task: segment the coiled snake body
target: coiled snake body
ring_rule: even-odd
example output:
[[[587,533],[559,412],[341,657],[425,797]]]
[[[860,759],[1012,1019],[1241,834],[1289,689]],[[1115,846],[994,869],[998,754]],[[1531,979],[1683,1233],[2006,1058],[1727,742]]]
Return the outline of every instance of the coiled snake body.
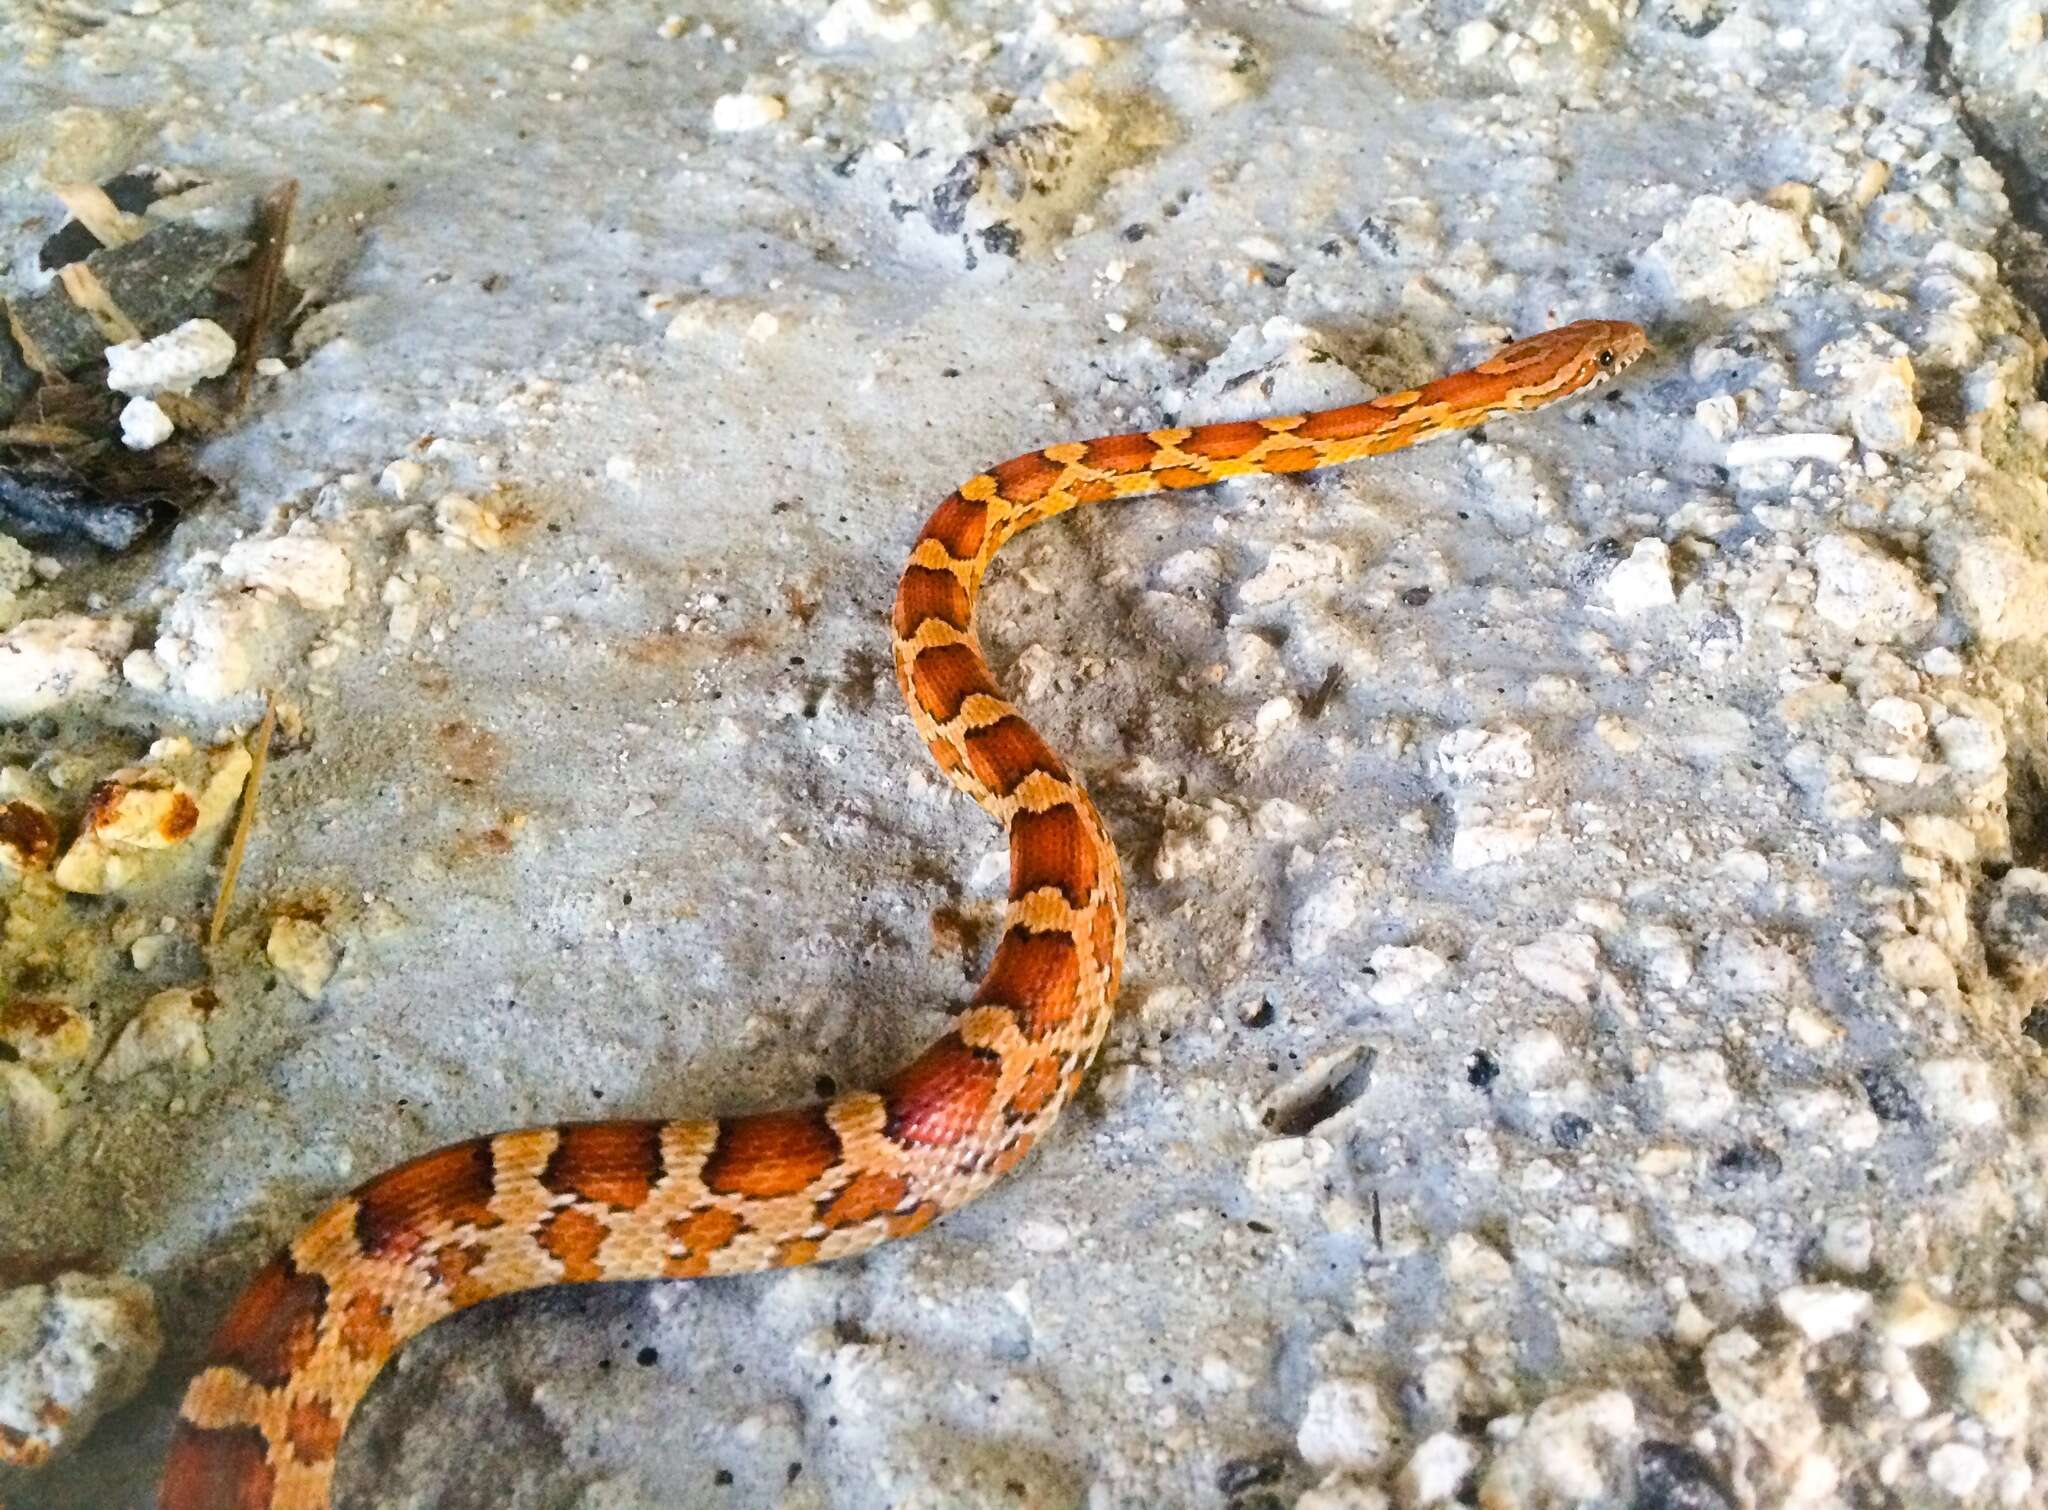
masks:
[[[1585,321],[1513,344],[1478,366],[1415,389],[1320,413],[1122,435],[1030,452],[971,479],[930,515],[901,577],[892,618],[895,672],[915,725],[944,773],[1007,829],[1012,867],[1005,928],[985,978],[948,1033],[880,1087],[803,1108],[712,1120],[586,1122],[506,1132],[452,1144],[383,1173],[320,1213],[245,1289],[220,1327],[182,1403],[159,1500],[164,1510],[312,1510],[326,1506],[339,1444],[352,1411],[384,1363],[404,1341],[446,1315],[492,1297],[559,1283],[728,1275],[844,1257],[917,1230],[976,1196],[1011,1169],[1051,1126],[1102,1042],[1118,987],[1126,905],[1115,850],[1091,799],[992,680],[971,622],[978,589],[997,550],[1020,530],[1082,504],[1207,485],[1237,475],[1303,471],[1385,452],[1583,392],[1644,352],[1644,333],[1625,322]]]

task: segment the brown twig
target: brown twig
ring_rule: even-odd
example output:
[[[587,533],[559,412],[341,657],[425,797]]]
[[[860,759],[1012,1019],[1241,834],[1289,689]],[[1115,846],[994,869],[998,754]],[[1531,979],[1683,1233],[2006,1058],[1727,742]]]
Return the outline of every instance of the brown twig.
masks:
[[[253,825],[259,790],[276,721],[275,697],[266,694],[265,711],[255,734],[251,765],[208,931],[208,948],[217,946],[222,936],[247,840]]]
[[[256,367],[274,318],[299,185],[297,180],[287,180],[264,198],[257,213],[257,247],[251,262],[246,312],[236,364],[234,391],[230,410],[239,410],[248,398]]]

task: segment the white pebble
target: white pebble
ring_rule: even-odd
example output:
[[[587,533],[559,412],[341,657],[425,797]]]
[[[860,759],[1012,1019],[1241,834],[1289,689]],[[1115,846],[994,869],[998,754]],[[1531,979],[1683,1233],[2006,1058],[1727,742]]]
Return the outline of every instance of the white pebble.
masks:
[[[1483,1480],[1478,1501],[1488,1507],[1549,1507],[1619,1501],[1628,1482],[1640,1432],[1631,1398],[1617,1389],[1595,1393],[1567,1393],[1550,1398],[1532,1412],[1522,1430],[1498,1453]]]
[[[1328,1139],[1310,1136],[1270,1139],[1254,1147],[1247,1164],[1246,1187],[1258,1196],[1283,1198],[1308,1193],[1319,1184],[1333,1157],[1333,1146]]]
[[[1610,604],[1620,616],[1629,617],[1656,608],[1667,607],[1676,602],[1671,572],[1669,549],[1663,540],[1651,538],[1638,541],[1629,556],[1608,574],[1605,589]]]
[[[417,488],[425,475],[425,468],[419,463],[405,457],[391,462],[382,469],[379,479],[379,487],[387,495],[401,502],[407,500]]]
[[[1847,1333],[1862,1323],[1872,1310],[1872,1298],[1867,1292],[1842,1284],[1819,1283],[1789,1287],[1777,1295],[1779,1312],[1810,1341],[1819,1343]]]
[[[1553,815],[1551,810],[1539,808],[1503,815],[1473,815],[1471,822],[1463,819],[1453,837],[1451,861],[1454,870],[1462,872],[1487,867],[1529,854],[1535,849],[1549,826]]]
[[[1824,432],[1809,432],[1744,438],[1730,443],[1724,459],[1729,468],[1741,468],[1772,462],[1815,460],[1838,466],[1850,457],[1854,445],[1848,437]]]
[[[1884,1309],[1879,1325],[1886,1339],[1895,1345],[1908,1350],[1939,1341],[1952,1334],[1961,1323],[1960,1313],[1953,1307],[1933,1296],[1917,1282],[1908,1282],[1895,1293]]]
[[[1480,1454],[1472,1444],[1454,1433],[1445,1431],[1433,1434],[1420,1443],[1403,1468],[1398,1480],[1398,1489],[1403,1506],[1420,1508],[1452,1501],[1460,1488],[1479,1463]]]
[[[1527,729],[1510,723],[1494,729],[1469,727],[1452,730],[1439,740],[1436,751],[1436,763],[1448,778],[1461,784],[1495,781],[1519,781],[1531,778],[1535,770],[1531,732]]]
[[[1368,959],[1375,976],[1367,994],[1380,1006],[1394,1006],[1406,1003],[1446,971],[1448,962],[1428,948],[1384,945],[1376,948]]]
[[[237,541],[222,554],[221,569],[224,577],[268,589],[312,609],[335,610],[344,604],[352,575],[347,554],[340,544],[312,532],[296,532],[277,537]]]
[[[1382,1468],[1390,1454],[1395,1429],[1372,1382],[1361,1379],[1333,1379],[1318,1384],[1311,1392],[1297,1435],[1297,1449],[1307,1463],[1318,1471],[1341,1470],[1372,1472]]]
[[[1677,1247],[1686,1257],[1699,1264],[1713,1266],[1729,1263],[1753,1246],[1757,1233],[1753,1223],[1738,1215],[1715,1213],[1688,1213],[1679,1216],[1672,1222],[1672,1234]]]
[[[1291,930],[1291,954],[1298,963],[1320,958],[1335,938],[1350,928],[1357,919],[1362,892],[1356,877],[1346,874],[1334,877],[1306,897],[1293,916]]]
[[[893,43],[905,42],[933,23],[935,16],[931,0],[834,0],[816,25],[815,32],[820,43],[827,48],[838,48],[857,38]]]
[[[201,381],[222,376],[233,362],[237,346],[231,336],[214,321],[195,318],[149,341],[126,341],[106,348],[109,389],[126,394],[148,397],[163,393],[185,393]]]
[[[308,919],[280,917],[272,925],[266,945],[266,957],[282,978],[308,1000],[318,999],[336,968],[337,952],[333,940],[322,927]]]
[[[1885,357],[1872,357],[1849,364],[1841,374],[1848,391],[1848,415],[1859,442],[1872,451],[1895,454],[1911,446],[1919,438],[1923,418],[1916,401],[1916,375],[1910,360],[1902,354]]]
[[[786,106],[780,98],[767,94],[746,93],[719,96],[714,103],[711,118],[714,129],[727,132],[741,132],[756,129],[781,120],[786,114]]]
[[[1864,642],[1887,643],[1918,638],[1934,621],[1938,604],[1922,585],[1914,569],[1858,536],[1839,531],[1821,538],[1810,552],[1818,583],[1814,609],[1823,620]]]
[[[101,620],[78,615],[63,615],[52,618],[24,620],[0,635],[0,719],[19,720],[43,713],[102,688],[112,678],[116,664],[127,653],[134,627],[124,619]]]
[[[137,451],[149,450],[167,440],[174,432],[174,426],[168,415],[149,397],[133,397],[122,407],[119,418],[123,443],[127,448]]]
[[[1706,961],[1707,980],[1717,989],[1744,999],[1784,995],[1799,977],[1798,963],[1788,950],[1746,930],[1718,935],[1711,944]]]
[[[1039,1254],[1051,1254],[1064,1250],[1071,1242],[1070,1230],[1059,1221],[1043,1218],[1027,1218],[1015,1228],[1017,1242],[1028,1251]]]
[[[1735,203],[1717,195],[1694,199],[1681,219],[1668,223],[1647,254],[1649,264],[1660,271],[1680,299],[1731,309],[1750,308],[1769,298],[1784,275],[1812,263],[1812,250],[1797,215],[1760,203]]]
[[[1918,1067],[1924,1091],[1923,1101],[1940,1120],[1962,1128],[1985,1128],[2000,1125],[2004,1119],[2002,1084],[1990,1065],[1977,1058],[1955,1057],[1923,1060]],[[1943,984],[1954,981],[1952,964],[1941,979]]]
[[[2031,1415],[2033,1389],[2027,1358],[2009,1330],[1989,1314],[1968,1319],[1947,1341],[1946,1353],[1955,1371],[1955,1399],[1984,1425],[1993,1436],[2010,1439],[2024,1435]]]
[[[1453,36],[1453,52],[1458,64],[1469,66],[1484,56],[1501,37],[1500,29],[1484,19],[1474,19],[1459,26]]]
[[[1928,1477],[1939,1487],[1959,1499],[1969,1499],[1974,1496],[1989,1472],[1990,1464],[1984,1453],[1978,1448],[1962,1442],[1950,1442],[1936,1449],[1928,1456],[1926,1466]]]
[[[71,1112],[60,1096],[25,1064],[0,1061],[0,1136],[4,1136],[10,1145],[36,1151],[50,1148],[60,1141],[70,1125]]]
[[[1335,586],[1344,579],[1349,563],[1346,554],[1336,545],[1322,542],[1284,544],[1272,550],[1264,567],[1238,588],[1238,601],[1248,607],[1263,606],[1293,595],[1313,585]]]
[[[156,1066],[206,1067],[211,1058],[203,1028],[217,1001],[210,990],[178,988],[161,992],[150,998],[125,1026],[94,1072],[96,1079],[116,1084]]]
[[[162,1348],[153,1295],[145,1285],[125,1277],[66,1272],[46,1285],[26,1285],[0,1294],[0,1463],[37,1467],[71,1451],[107,1411],[128,1400],[142,1387]]]
[[[1596,940],[1589,934],[1562,930],[1552,932],[1514,950],[1510,958],[1516,972],[1538,989],[1580,1005],[1588,1003],[1599,973],[1599,948]]]
[[[1695,423],[1714,441],[1725,442],[1736,432],[1740,422],[1739,406],[1733,395],[1721,394],[1702,400],[1695,405],[1694,415]]]
[[[1704,1050],[1665,1058],[1656,1066],[1655,1079],[1665,1120],[1680,1131],[1702,1132],[1721,1122],[1736,1105],[1736,1096],[1728,1081],[1726,1060],[1715,1050]]]

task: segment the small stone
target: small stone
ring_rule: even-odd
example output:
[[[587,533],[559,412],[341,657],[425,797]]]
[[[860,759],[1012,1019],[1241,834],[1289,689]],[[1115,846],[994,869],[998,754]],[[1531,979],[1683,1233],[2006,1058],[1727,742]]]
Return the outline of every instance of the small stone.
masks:
[[[1699,1132],[1715,1126],[1735,1108],[1736,1096],[1728,1082],[1726,1061],[1717,1051],[1706,1050],[1664,1058],[1656,1067],[1655,1076],[1665,1120],[1680,1131]]]
[[[1859,1214],[1840,1216],[1830,1219],[1824,1227],[1819,1250],[1822,1261],[1829,1268],[1846,1274],[1859,1274],[1867,1272],[1875,1257],[1875,1224],[1870,1218]]]
[[[1621,617],[1631,617],[1657,608],[1668,607],[1676,602],[1668,546],[1659,538],[1638,541],[1628,557],[1608,574],[1604,590],[1611,606]]]
[[[1271,1139],[1261,1143],[1253,1149],[1247,1165],[1246,1186],[1254,1194],[1271,1198],[1284,1198],[1308,1193],[1319,1185],[1333,1158],[1333,1145],[1325,1138],[1309,1136]]]
[[[425,468],[418,462],[402,457],[387,464],[379,475],[380,491],[402,503],[411,497],[425,477]]]
[[[1357,919],[1362,892],[1356,877],[1344,874],[1332,878],[1306,897],[1293,916],[1291,927],[1291,955],[1296,962],[1305,962],[1321,957],[1334,939],[1350,928]]]
[[[930,0],[833,0],[817,23],[815,33],[820,43],[827,48],[840,48],[857,38],[895,44],[907,41],[934,22],[935,12]]]
[[[1911,446],[1921,434],[1922,416],[1916,401],[1916,376],[1909,358],[1902,354],[1886,357],[1873,357],[1850,364],[1841,374],[1849,391],[1847,403],[1850,422],[1863,446],[1873,451],[1895,454]]]
[[[61,1070],[83,1058],[92,1042],[92,1027],[86,1018],[63,1001],[19,995],[0,1003],[0,1046],[7,1047],[21,1062],[44,1069]]]
[[[1481,1483],[1478,1500],[1481,1510],[1536,1510],[1582,1504],[1622,1502],[1633,1475],[1633,1463],[1640,1437],[1633,1401],[1618,1389],[1596,1393],[1570,1392],[1554,1396],[1531,1412],[1521,1431],[1499,1451]]]
[[[1791,463],[1805,461],[1820,461],[1836,467],[1847,461],[1854,446],[1848,437],[1826,432],[1799,433],[1747,437],[1730,444],[1725,455],[1725,464],[1732,469],[1750,468],[1773,462]]]
[[[1240,585],[1237,595],[1240,605],[1247,607],[1264,606],[1298,594],[1313,586],[1336,586],[1348,575],[1349,559],[1342,549],[1326,542],[1281,544],[1270,553],[1264,568]]]
[[[1893,643],[1916,639],[1932,626],[1938,606],[1911,566],[1896,559],[1860,537],[1840,532],[1825,536],[1812,548],[1811,556],[1818,581],[1814,610],[1824,621],[1867,643]]]
[[[1694,415],[1695,423],[1714,441],[1725,442],[1734,434],[1740,423],[1740,413],[1737,401],[1732,395],[1722,394],[1701,401],[1695,405]]]
[[[1471,66],[1491,50],[1501,35],[1499,28],[1484,19],[1474,19],[1461,24],[1453,35],[1453,55],[1460,65]]]
[[[1636,1491],[1629,1510],[1735,1510],[1736,1496],[1721,1473],[1704,1456],[1688,1447],[1669,1442],[1644,1441],[1637,1457]]]
[[[132,642],[133,626],[125,619],[101,620],[78,615],[62,615],[52,618],[23,620],[0,635],[0,720],[22,720],[50,711],[102,688],[113,678],[115,667]]]
[[[1297,1435],[1297,1449],[1305,1461],[1317,1471],[1342,1470],[1371,1473],[1380,1469],[1390,1456],[1395,1429],[1384,1407],[1377,1387],[1368,1380],[1347,1378],[1322,1381],[1312,1390]]]
[[[2016,1439],[2025,1433],[2031,1412],[2031,1381],[2026,1357],[2009,1330],[1991,1315],[1969,1318],[1947,1339],[1945,1351],[1955,1371],[1954,1398],[1982,1423],[1987,1432],[2002,1439]]]
[[[22,1286],[0,1294],[0,1463],[36,1468],[65,1455],[89,1434],[106,1412],[128,1400],[141,1388],[158,1357],[162,1342],[153,1297],[146,1286],[130,1278],[65,1272],[47,1284]]]
[[[96,1079],[117,1084],[157,1065],[201,1069],[211,1061],[203,1027],[219,1002],[210,988],[169,989],[152,996],[124,1028],[94,1072]]]
[[[130,398],[120,411],[119,420],[123,443],[129,450],[142,451],[152,449],[170,438],[175,428],[169,416],[151,399],[144,397]]]
[[[2025,981],[2048,972],[2048,871],[2016,866],[1994,883],[1982,933],[1988,954],[2001,971]]]
[[[234,360],[236,342],[221,326],[209,319],[192,319],[151,340],[120,342],[105,349],[108,387],[116,392],[148,397],[167,392],[181,394],[189,392],[197,383],[224,375]]]
[[[254,687],[271,644],[268,632],[275,606],[263,594],[206,590],[183,593],[161,618],[153,654],[180,693],[204,703],[220,703],[234,698]]]
[[[1747,1219],[1731,1213],[1691,1212],[1677,1217],[1672,1224],[1673,1239],[1680,1252],[1695,1263],[1711,1267],[1725,1265],[1749,1250],[1756,1240],[1756,1226]]]
[[[1426,948],[1384,945],[1375,948],[1369,959],[1374,978],[1367,992],[1375,1004],[1385,1007],[1401,1005],[1417,995],[1447,970],[1448,964],[1441,956]]]
[[[503,517],[464,494],[452,492],[442,496],[437,502],[435,512],[437,526],[451,543],[484,551],[495,551],[507,543],[509,532]]]
[[[1991,1065],[1979,1059],[1962,1057],[1924,1059],[1918,1066],[1924,1094],[1920,1101],[1936,1118],[1953,1126],[1975,1129],[1999,1126],[2004,1120],[2003,1088]]]
[[[187,740],[161,740],[150,749],[148,764],[120,769],[95,785],[85,824],[52,872],[52,880],[65,891],[86,895],[107,895],[125,890],[166,863],[170,854],[211,836],[227,821],[253,763],[247,750],[238,743],[196,752]]]
[[[1996,770],[2003,764],[2007,753],[2007,743],[2001,730],[1985,720],[1968,716],[1957,716],[1941,720],[1936,726],[1935,737],[1947,763],[1953,769],[1972,776]]]
[[[1451,860],[1453,869],[1461,872],[1485,868],[1527,855],[1535,849],[1550,825],[1553,815],[1551,809],[1535,808],[1496,816],[1479,810],[1461,819],[1452,841]]]
[[[1926,1469],[1929,1479],[1939,1487],[1958,1499],[1971,1500],[1990,1472],[1990,1464],[1984,1453],[1976,1447],[1962,1442],[1949,1442],[1928,1454]]]
[[[295,531],[276,538],[237,541],[222,555],[221,568],[224,577],[262,587],[317,610],[335,610],[344,604],[352,576],[347,552],[336,542],[312,532]]]
[[[1890,1343],[1909,1350],[1942,1340],[1952,1334],[1960,1324],[1961,1316],[1956,1309],[1934,1297],[1916,1282],[1908,1282],[1897,1291],[1886,1305],[1879,1320],[1880,1330]]]
[[[1550,933],[1513,951],[1510,959],[1518,975],[1539,989],[1579,1005],[1586,1005],[1599,976],[1599,950],[1597,942],[1590,934],[1560,930]]]
[[[1062,1222],[1042,1218],[1029,1218],[1019,1224],[1016,1230],[1017,1242],[1028,1251],[1043,1255],[1064,1251],[1071,1243],[1071,1232]]]
[[[1435,754],[1438,767],[1451,781],[1461,784],[1525,781],[1536,773],[1530,730],[1513,724],[1492,728],[1469,727],[1453,730],[1439,739]]]
[[[0,1141],[39,1152],[57,1145],[70,1125],[70,1112],[58,1094],[33,1071],[23,1064],[0,1060]]]
[[[1737,931],[1716,936],[1708,951],[1705,966],[1708,981],[1718,990],[1745,999],[1781,996],[1791,991],[1799,973],[1797,961],[1788,950],[1750,931]]]
[[[168,688],[170,680],[168,671],[150,650],[138,648],[129,652],[121,661],[121,672],[124,680],[130,685],[144,692],[159,693]]]
[[[744,132],[772,124],[783,119],[786,114],[786,106],[781,98],[761,93],[738,93],[719,96],[714,103],[711,118],[714,129],[725,132]]]
[[[266,956],[282,978],[308,1000],[317,1000],[337,966],[337,950],[332,938],[319,924],[303,918],[281,917],[274,921],[266,945]]]
[[[1820,1443],[1823,1427],[1809,1393],[1802,1348],[1794,1342],[1769,1350],[1747,1331],[1732,1329],[1713,1338],[1702,1351],[1701,1359],[1712,1396],[1733,1423],[1761,1447],[1767,1460],[1784,1471],[1800,1465]]]
[[[1907,935],[1887,940],[1878,948],[1879,960],[1887,976],[1901,988],[1942,993],[1954,992],[1958,984],[1954,963],[1940,945],[1921,935]]]
[[[1878,1366],[1883,1375],[1892,1408],[1905,1420],[1917,1420],[1926,1414],[1932,1405],[1932,1397],[1919,1379],[1905,1350],[1888,1343],[1878,1350]]]
[[[1470,1442],[1452,1432],[1438,1432],[1422,1441],[1401,1470],[1397,1483],[1399,1502],[1404,1507],[1423,1507],[1451,1502],[1478,1465],[1481,1455]]]
[[[1661,272],[1678,298],[1730,310],[1754,307],[1769,297],[1786,274],[1812,262],[1812,250],[1798,216],[1761,203],[1739,203],[1711,194],[1694,200],[1680,219],[1667,224],[1646,255],[1648,263]]]
[[[1187,114],[1204,119],[1253,97],[1262,76],[1261,60],[1249,40],[1240,34],[1217,27],[1195,23],[1179,33],[1164,47],[1162,60],[1153,77],[1161,91]]]
[[[1781,1314],[1812,1342],[1824,1342],[1853,1330],[1871,1313],[1872,1297],[1864,1291],[1840,1284],[1820,1283],[1789,1287],[1777,1295],[1777,1305]]]
[[[151,933],[136,939],[129,949],[131,966],[139,972],[147,973],[155,968],[172,946],[174,941],[171,935],[164,933]]]

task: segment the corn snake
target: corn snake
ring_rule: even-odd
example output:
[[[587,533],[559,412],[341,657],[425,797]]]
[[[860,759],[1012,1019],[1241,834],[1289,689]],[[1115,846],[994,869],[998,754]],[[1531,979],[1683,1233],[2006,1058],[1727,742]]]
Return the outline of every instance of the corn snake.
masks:
[[[340,1441],[354,1407],[397,1347],[436,1320],[485,1299],[558,1283],[729,1275],[846,1257],[919,1228],[975,1197],[1014,1166],[1054,1122],[1103,1042],[1118,989],[1126,905],[1115,847],[1086,792],[994,683],[971,622],[978,591],[995,554],[1015,533],[1081,504],[1204,486],[1232,476],[1303,471],[1387,452],[1583,392],[1625,368],[1648,348],[1641,329],[1621,322],[1585,321],[1515,343],[1473,368],[1407,391],[1320,413],[1119,435],[1033,451],[976,476],[938,506],[922,530],[899,582],[892,621],[896,676],[915,726],[946,776],[1001,823],[1010,839],[1011,877],[1003,932],[985,978],[948,1033],[874,1092],[849,1092],[810,1107],[719,1119],[582,1123],[506,1132],[453,1144],[386,1171],[322,1212],[249,1283],[219,1328],[182,1404],[159,1497],[163,1510],[309,1510],[326,1506]]]

